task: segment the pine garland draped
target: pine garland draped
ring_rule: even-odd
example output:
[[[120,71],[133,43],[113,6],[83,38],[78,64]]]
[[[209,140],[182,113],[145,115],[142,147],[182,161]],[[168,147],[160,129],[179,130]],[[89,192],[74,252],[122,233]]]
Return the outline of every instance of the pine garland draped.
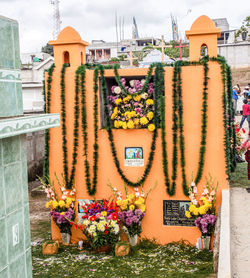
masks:
[[[55,66],[54,62],[48,70],[47,69],[48,75],[47,82],[47,91],[46,89],[45,78],[43,81],[43,88],[44,106],[44,113],[50,113],[51,99],[51,89],[52,77]],[[48,177],[49,175],[49,149],[50,137],[50,133],[49,129],[46,129],[45,132],[45,139],[44,156],[43,175],[44,177]]]

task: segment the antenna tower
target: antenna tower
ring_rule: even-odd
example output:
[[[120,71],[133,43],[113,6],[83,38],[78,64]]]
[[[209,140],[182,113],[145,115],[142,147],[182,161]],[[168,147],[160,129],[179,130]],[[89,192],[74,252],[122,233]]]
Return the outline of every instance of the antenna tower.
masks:
[[[51,5],[53,5],[53,39],[56,40],[61,28],[60,27],[61,23],[59,7],[59,0],[50,0]]]

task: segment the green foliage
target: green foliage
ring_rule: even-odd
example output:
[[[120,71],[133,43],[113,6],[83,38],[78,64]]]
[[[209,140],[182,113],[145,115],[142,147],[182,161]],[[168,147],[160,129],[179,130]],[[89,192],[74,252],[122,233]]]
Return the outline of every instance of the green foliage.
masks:
[[[95,68],[94,73],[94,130],[94,142],[93,146],[94,150],[93,155],[93,178],[91,184],[88,156],[88,144],[87,119],[86,100],[85,77],[85,70],[86,72],[85,66],[80,66],[79,71],[80,69],[81,83],[80,81],[81,91],[81,123],[83,134],[83,153],[85,160],[84,159],[85,171],[85,178],[87,189],[89,195],[95,195],[96,191],[98,171],[98,114],[98,76],[99,72],[98,67]]]
[[[48,74],[47,83],[46,81],[47,87],[46,89],[45,84],[45,80],[43,80],[43,87],[44,107],[44,113],[50,113],[51,97],[51,87],[52,77],[55,66],[55,64],[52,64],[50,68],[47,70]],[[49,149],[50,137],[50,133],[49,129],[46,129],[45,132],[45,138],[44,157],[44,164],[43,173],[44,177],[48,177],[49,175]]]
[[[247,16],[243,21],[241,26],[239,30],[236,32],[235,37],[236,38],[240,36],[240,34],[243,34],[241,33],[246,32],[248,35],[248,27],[250,27],[250,16]]]
[[[53,46],[47,43],[45,46],[43,46],[41,50],[42,52],[50,54],[52,56],[54,56]]]
[[[230,187],[243,187],[250,188],[250,180],[248,180],[248,164],[246,163],[238,163],[237,167],[234,173],[231,174],[229,182],[230,183]]]

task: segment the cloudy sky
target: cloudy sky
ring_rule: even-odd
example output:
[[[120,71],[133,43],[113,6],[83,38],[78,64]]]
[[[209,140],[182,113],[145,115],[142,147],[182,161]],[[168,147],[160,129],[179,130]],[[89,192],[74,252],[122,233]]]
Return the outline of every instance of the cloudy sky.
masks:
[[[131,38],[132,28],[132,17],[135,15],[140,36],[150,36],[159,37],[163,34],[167,40],[171,39],[171,24],[170,15],[171,13],[177,17],[180,33],[184,37],[184,32],[189,29],[194,20],[198,17],[203,14],[207,15],[211,18],[227,17],[231,29],[239,28],[243,19],[250,14],[250,7],[249,0],[178,0],[74,0],[60,0],[61,29],[67,26],[72,26],[79,32],[83,40],[90,42],[94,39],[101,39],[107,41],[116,41],[115,22],[115,13],[117,12],[118,17],[124,17],[124,34],[125,38]],[[52,39],[53,27],[53,6],[50,4],[51,0],[0,0],[0,15],[18,20],[20,32],[20,42],[21,52],[29,52],[40,51],[41,47]]]

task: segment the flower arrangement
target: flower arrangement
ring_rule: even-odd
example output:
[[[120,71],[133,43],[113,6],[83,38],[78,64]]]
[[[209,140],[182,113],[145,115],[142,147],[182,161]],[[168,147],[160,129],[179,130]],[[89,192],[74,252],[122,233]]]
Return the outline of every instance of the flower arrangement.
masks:
[[[80,229],[83,230],[84,235],[86,236],[92,248],[97,249],[101,247],[106,246],[114,247],[119,240],[119,235],[120,229],[118,223],[118,208],[116,204],[112,201],[108,201],[104,199],[105,200],[97,200],[92,203],[83,205],[82,208],[84,209],[85,215],[81,218],[83,218],[83,229],[80,224]],[[70,223],[73,224],[73,222]]]
[[[51,200],[45,204],[46,208],[50,208],[50,214],[56,224],[59,228],[61,233],[66,233],[71,235],[71,226],[68,220],[74,220],[75,218],[74,206],[75,200],[76,191],[75,187],[69,190],[65,188],[65,180],[63,180],[62,185],[56,176],[60,189],[61,197],[60,199],[55,190],[54,183],[49,177],[45,180],[39,178],[42,183],[44,191],[46,192],[48,198]]]
[[[146,92],[140,93],[146,80],[132,80],[129,82],[129,86],[125,86],[127,82],[125,78],[121,78],[121,82],[125,88],[130,94],[127,94],[121,87],[117,86],[112,86],[111,91],[111,95],[108,96],[109,104],[109,113],[110,117],[113,122],[114,128],[130,129],[141,128],[148,128],[149,131],[152,131],[156,128],[153,122],[154,114],[154,102],[153,98],[154,88],[153,83],[149,83]]]
[[[145,216],[146,208],[146,202],[148,195],[153,188],[150,188],[146,195],[142,186],[140,191],[136,186],[133,193],[129,193],[126,184],[124,184],[125,194],[126,198],[122,200],[122,193],[120,192],[109,183],[108,185],[111,189],[116,199],[116,203],[119,208],[118,217],[121,222],[130,236],[132,237],[136,235],[140,235],[142,231],[141,224],[142,221]]]
[[[218,183],[216,187],[216,189],[213,185],[213,180],[211,176],[209,181],[209,179],[208,178],[200,199],[201,200],[197,200],[197,196],[198,192],[196,184],[192,181],[189,188],[189,197],[191,201],[191,203],[189,207],[189,210],[185,212],[185,214],[187,218],[191,218],[192,216],[196,218],[197,216],[207,214],[205,213],[211,214],[215,214],[215,208],[216,194],[218,186]]]
[[[197,200],[197,196],[198,192],[196,184],[192,181],[189,188],[189,197],[191,201],[189,208],[185,213],[185,217],[189,218],[193,217],[195,220],[195,224],[200,230],[203,236],[212,234],[217,218],[215,214],[216,212],[215,208],[216,194],[218,186],[218,182],[215,188],[213,184],[215,182],[211,176],[207,181],[206,185],[204,187],[200,200]]]

